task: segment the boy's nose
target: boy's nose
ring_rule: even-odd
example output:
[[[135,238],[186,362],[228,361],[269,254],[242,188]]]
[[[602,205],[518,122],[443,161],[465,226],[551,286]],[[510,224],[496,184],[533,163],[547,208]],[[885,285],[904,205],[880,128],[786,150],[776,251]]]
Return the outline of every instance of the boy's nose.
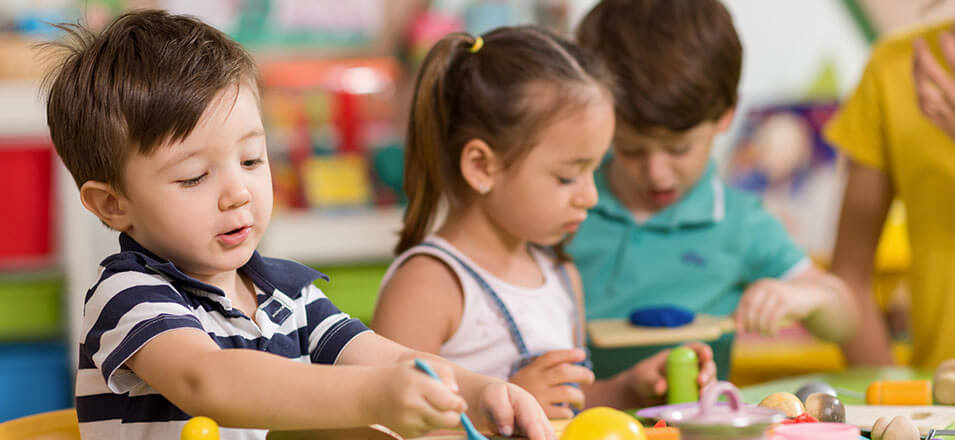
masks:
[[[667,154],[661,151],[655,151],[648,155],[645,166],[645,172],[647,177],[647,181],[651,186],[656,187],[666,186],[672,179],[672,173]]]
[[[234,175],[227,176],[225,180],[223,189],[219,201],[219,207],[221,211],[238,208],[248,203],[251,199],[251,194],[247,186],[239,176],[232,173]]]

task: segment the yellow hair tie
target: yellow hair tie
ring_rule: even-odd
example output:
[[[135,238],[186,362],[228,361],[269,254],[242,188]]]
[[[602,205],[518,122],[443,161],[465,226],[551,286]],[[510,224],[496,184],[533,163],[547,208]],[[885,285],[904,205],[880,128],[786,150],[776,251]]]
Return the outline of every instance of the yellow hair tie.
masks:
[[[475,53],[479,51],[483,46],[484,45],[484,41],[482,37],[478,36],[479,37],[476,37],[474,42],[470,48],[469,47],[469,52],[471,53]]]

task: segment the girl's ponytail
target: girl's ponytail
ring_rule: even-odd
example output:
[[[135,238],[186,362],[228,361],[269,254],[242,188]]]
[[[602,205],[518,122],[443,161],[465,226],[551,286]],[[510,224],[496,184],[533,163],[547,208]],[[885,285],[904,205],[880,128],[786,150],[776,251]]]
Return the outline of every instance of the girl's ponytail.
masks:
[[[448,141],[450,108],[447,99],[447,73],[457,58],[475,43],[475,38],[463,33],[453,33],[442,38],[428,53],[422,64],[416,81],[410,115],[405,152],[404,191],[408,199],[408,205],[404,215],[404,224],[394,253],[399,254],[421,242],[431,227],[448,178],[445,171],[448,167],[444,162],[450,160],[447,153],[442,150]]]

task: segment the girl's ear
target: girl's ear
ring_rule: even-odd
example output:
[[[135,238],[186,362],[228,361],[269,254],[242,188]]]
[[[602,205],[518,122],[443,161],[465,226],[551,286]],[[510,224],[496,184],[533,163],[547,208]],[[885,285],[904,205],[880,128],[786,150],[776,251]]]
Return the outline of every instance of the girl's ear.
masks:
[[[128,212],[123,208],[122,197],[112,186],[103,182],[95,181],[87,181],[80,187],[80,197],[84,206],[111,229],[123,232],[127,231],[131,225],[131,219]]]
[[[462,150],[460,161],[460,167],[463,179],[473,190],[482,195],[486,194],[492,190],[496,176],[501,168],[497,157],[495,153],[486,142],[480,139],[472,139],[466,143]]]

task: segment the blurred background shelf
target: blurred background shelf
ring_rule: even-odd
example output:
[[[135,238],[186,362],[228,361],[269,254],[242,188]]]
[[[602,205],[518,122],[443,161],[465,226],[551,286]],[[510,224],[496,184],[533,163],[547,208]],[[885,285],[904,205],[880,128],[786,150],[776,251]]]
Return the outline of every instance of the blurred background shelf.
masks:
[[[385,261],[391,258],[393,248],[397,242],[397,235],[401,226],[403,209],[397,207],[358,209],[351,211],[325,213],[310,211],[297,212],[293,211],[278,213],[274,215],[269,228],[259,248],[261,254],[272,257],[292,259],[314,265],[356,263],[375,261]]]

